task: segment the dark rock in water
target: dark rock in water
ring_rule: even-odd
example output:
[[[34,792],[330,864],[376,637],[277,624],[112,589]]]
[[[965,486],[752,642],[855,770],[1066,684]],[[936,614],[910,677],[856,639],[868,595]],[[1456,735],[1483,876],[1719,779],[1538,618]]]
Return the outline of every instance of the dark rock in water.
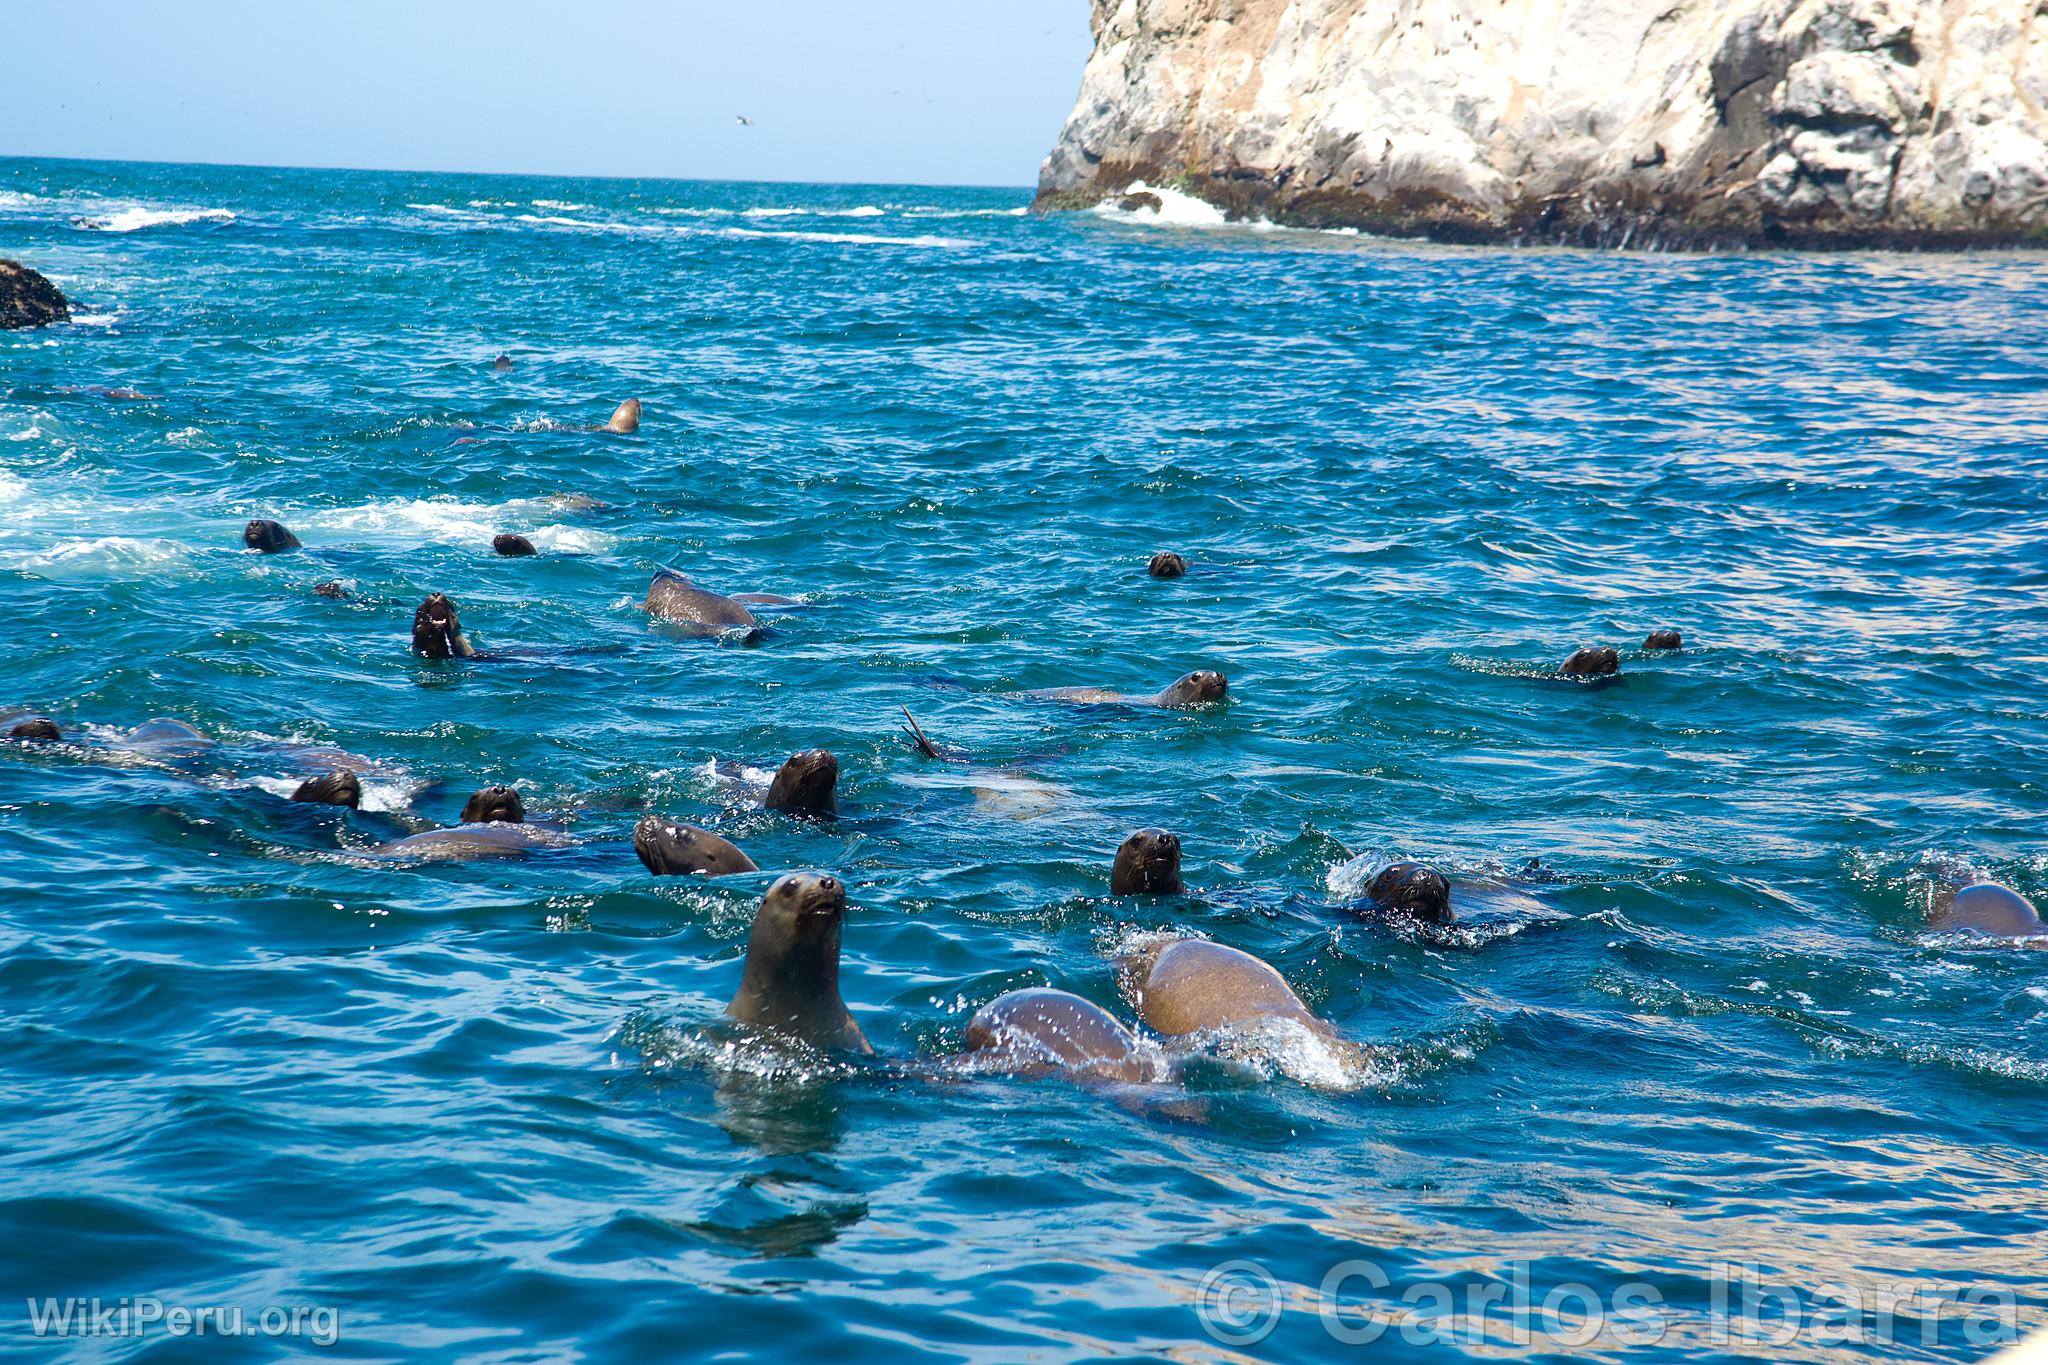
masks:
[[[1118,200],[1117,207],[1125,212],[1133,212],[1143,210],[1158,212],[1163,209],[1163,202],[1158,195],[1148,192],[1139,192],[1126,195]]]
[[[336,579],[316,584],[312,591],[318,596],[338,600],[346,600],[350,595],[346,587]]]
[[[56,286],[38,272],[11,260],[0,259],[0,329],[36,328],[55,322],[69,322],[71,318],[68,302]]]
[[[493,541],[493,549],[500,556],[514,557],[533,556],[539,552],[528,538],[516,534],[506,533],[497,535]]]

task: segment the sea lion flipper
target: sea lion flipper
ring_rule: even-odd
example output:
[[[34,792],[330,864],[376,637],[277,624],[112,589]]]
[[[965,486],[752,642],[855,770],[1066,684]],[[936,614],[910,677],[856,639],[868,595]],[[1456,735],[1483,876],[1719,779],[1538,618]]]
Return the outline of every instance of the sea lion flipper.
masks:
[[[915,750],[929,758],[942,760],[943,756],[932,742],[926,736],[905,704],[901,708],[908,724],[905,732]]]

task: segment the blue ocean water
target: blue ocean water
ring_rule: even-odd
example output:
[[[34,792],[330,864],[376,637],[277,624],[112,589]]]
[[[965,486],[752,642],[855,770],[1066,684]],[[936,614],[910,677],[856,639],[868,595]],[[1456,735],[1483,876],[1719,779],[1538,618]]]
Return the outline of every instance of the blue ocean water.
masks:
[[[74,325],[0,337],[0,705],[53,715],[73,741],[0,750],[0,1350],[213,1360],[222,1344],[166,1330],[57,1342],[32,1334],[31,1298],[329,1310],[337,1338],[252,1337],[242,1355],[397,1360],[1324,1358],[1977,1359],[1989,1349],[1956,1297],[1979,1291],[2025,1328],[2047,1315],[2048,956],[1928,932],[1929,885],[1978,871],[2041,897],[2048,615],[2048,261],[2036,255],[1691,257],[1468,250],[1107,214],[1028,217],[1026,192],[221,169],[0,160],[0,253],[43,269],[75,300]],[[973,1009],[1010,987],[1051,982],[1132,1017],[1109,960],[1137,931],[1195,932],[1266,957],[1361,1053],[1243,1039],[1154,1093],[943,1072]],[[754,905],[777,870],[829,868],[849,883],[842,991],[882,1061],[811,1058],[721,1028]],[[360,856],[413,818],[446,823],[485,782],[510,782],[569,839],[520,861],[404,866]],[[716,588],[796,597],[757,647],[678,639],[636,605],[667,563]],[[649,878],[628,839],[649,810],[725,832],[768,871],[716,881]],[[1454,875],[1462,925],[1433,934],[1356,913],[1365,872],[1390,856],[1427,857]],[[750,807],[729,775],[822,744],[841,758],[841,819],[801,822]],[[1123,834],[1150,824],[1181,834],[1188,896],[1113,900],[1106,868]],[[1231,700],[1206,711],[1068,707],[1018,694],[1079,683],[1147,693],[1198,666],[1228,673]],[[1807,1300],[1805,1331],[1761,1346],[1720,1315],[1730,1267]],[[413,605],[446,590],[495,662],[425,663],[406,651]],[[372,762],[362,813],[287,803],[312,747]],[[1656,1305],[1575,1346],[1568,1286]],[[119,736],[162,716],[222,741],[202,756],[123,749]],[[1582,641],[1623,648],[1622,681],[1590,688],[1548,675]],[[1413,1289],[1500,1292],[1433,1343]],[[268,558],[239,544],[248,517],[282,519],[307,548]],[[897,736],[903,706],[971,763],[921,760]],[[646,405],[636,435],[588,433],[626,396]],[[1173,546],[1195,563],[1185,580],[1149,579],[1145,558]],[[1931,1288],[1872,1342],[1876,1304]],[[530,535],[540,558],[493,557],[497,531]],[[1659,626],[1685,632],[1682,653],[1635,650]]]

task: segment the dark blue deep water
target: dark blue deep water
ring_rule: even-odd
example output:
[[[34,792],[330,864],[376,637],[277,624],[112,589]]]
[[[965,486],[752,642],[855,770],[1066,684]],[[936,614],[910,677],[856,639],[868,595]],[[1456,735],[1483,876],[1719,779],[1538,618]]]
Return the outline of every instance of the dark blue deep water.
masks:
[[[0,339],[0,705],[54,716],[70,740],[0,750],[0,1350],[147,1359],[1056,1361],[1089,1358],[1980,1359],[1994,1327],[2048,1316],[2048,954],[1928,931],[1930,887],[1975,872],[2048,894],[2043,777],[2048,754],[2048,260],[2038,256],[1680,257],[1456,249],[1093,215],[1027,217],[1025,192],[492,178],[0,161],[0,252],[45,270],[76,300],[74,324]],[[946,1072],[972,1010],[1012,986],[1057,983],[1131,1018],[1110,960],[1140,930],[1205,935],[1266,957],[1358,1051],[1281,1037],[1221,1039],[1174,1084],[1136,1090]],[[720,1026],[754,906],[776,871],[805,866],[850,884],[842,989],[881,1060],[819,1058]],[[28,1300],[96,1297],[176,1308],[324,1309],[337,1336],[36,1338]],[[508,782],[564,837],[520,862],[404,864],[362,852]],[[656,629],[637,604],[664,563],[717,588],[798,598],[751,648]],[[1431,934],[1355,913],[1365,872],[1389,856],[1428,857],[1454,875],[1461,925]],[[710,825],[769,870],[717,881],[650,878],[628,839],[649,810]],[[809,823],[760,811],[730,776],[815,745],[840,755],[842,818]],[[1125,832],[1172,828],[1189,855],[1185,898],[1112,900],[1106,868]],[[1072,707],[1018,694],[1080,683],[1148,693],[1194,667],[1226,671],[1232,698],[1204,711]],[[497,662],[425,663],[407,653],[412,606],[438,588]],[[361,813],[286,802],[312,747],[369,765]],[[1622,647],[1622,681],[1590,688],[1548,675],[1582,641]],[[156,716],[220,741],[199,755],[123,743]],[[922,760],[897,738],[902,705],[972,763]],[[253,515],[284,520],[307,548],[268,558],[239,544]],[[1583,1347],[1576,1287],[1636,1304]],[[629,395],[646,404],[637,435],[580,432]],[[1174,583],[1143,572],[1164,546],[1196,563]],[[1499,1298],[1450,1320],[1428,1289]],[[530,535],[539,559],[493,557],[497,531]],[[1657,626],[1685,632],[1682,653],[1639,652]]]

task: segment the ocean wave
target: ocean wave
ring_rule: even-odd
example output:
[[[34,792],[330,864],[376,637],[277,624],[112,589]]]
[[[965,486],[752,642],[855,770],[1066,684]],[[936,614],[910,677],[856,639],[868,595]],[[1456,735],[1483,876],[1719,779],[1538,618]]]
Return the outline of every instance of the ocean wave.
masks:
[[[20,191],[0,191],[0,210],[23,207],[49,202],[43,197],[32,193]]]
[[[755,207],[742,210],[742,216],[753,218],[774,218],[794,216],[867,218],[883,216],[888,210],[871,204],[847,209],[792,207]]]
[[[1145,207],[1126,209],[1108,199],[1099,203],[1091,210],[1095,215],[1120,221],[1181,228],[1249,227],[1254,224],[1232,224],[1222,210],[1194,196],[1169,188],[1152,186],[1142,180],[1128,185],[1118,199],[1144,194],[1152,195],[1159,200],[1159,208]]]
[[[611,223],[573,218],[559,215],[514,214],[515,221],[527,223],[567,227],[590,231],[644,234],[668,230],[656,225],[649,225],[622,223]]]
[[[758,231],[741,228],[724,229],[721,235],[763,239],[862,245],[883,245],[951,249],[971,247],[976,244],[968,240],[932,235],[902,236],[880,236],[864,234],[801,230],[775,231]]]
[[[15,501],[25,496],[29,490],[27,483],[11,473],[0,469],[0,503]],[[28,432],[10,439],[26,439],[29,435],[39,434],[39,428],[31,427]]]
[[[163,575],[166,570],[187,564],[193,551],[186,544],[165,538],[110,536],[67,540],[42,550],[5,556],[7,566],[32,575],[45,577]]]
[[[535,199],[528,202],[534,207],[557,212],[589,211],[594,206],[580,203],[547,199]]]
[[[133,205],[101,218],[79,218],[74,225],[89,230],[119,233],[128,233],[157,227],[181,225],[197,222],[226,223],[236,221],[237,214],[224,208],[187,208],[167,209]]]

